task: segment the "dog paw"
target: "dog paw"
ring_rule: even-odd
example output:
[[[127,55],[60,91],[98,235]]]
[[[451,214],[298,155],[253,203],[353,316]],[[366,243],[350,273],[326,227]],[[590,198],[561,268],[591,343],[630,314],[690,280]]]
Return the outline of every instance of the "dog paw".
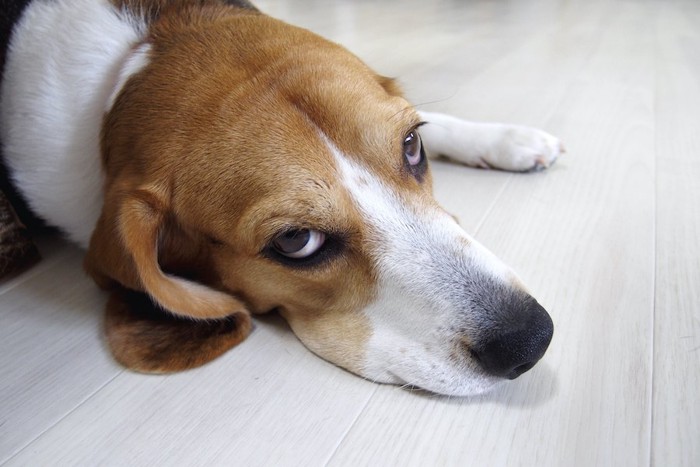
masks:
[[[523,172],[524,171],[539,171],[550,167],[565,150],[561,140],[541,130],[529,127],[512,125],[504,125],[495,131],[487,145],[479,165],[485,168],[495,168],[503,170]]]

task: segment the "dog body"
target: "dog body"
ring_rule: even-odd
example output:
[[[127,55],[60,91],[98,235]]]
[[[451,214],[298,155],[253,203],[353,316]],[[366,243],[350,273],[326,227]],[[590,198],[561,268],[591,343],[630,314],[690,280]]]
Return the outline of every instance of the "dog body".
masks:
[[[15,182],[35,212],[52,225],[58,226],[74,241],[86,248],[102,208],[104,179],[100,155],[100,134],[103,116],[106,111],[111,94],[115,91],[122,62],[126,59],[133,44],[139,40],[138,23],[130,23],[129,18],[116,16],[108,2],[80,1],[69,7],[66,2],[33,2],[23,16],[23,20],[15,30],[11,56],[23,56],[21,61],[10,59],[5,71],[6,78],[2,100],[4,155]]]
[[[472,123],[439,114],[418,113],[404,100],[394,81],[377,75],[342,47],[263,15],[246,2],[163,0],[33,0],[14,29],[2,83],[0,123],[5,161],[15,184],[34,212],[87,249],[85,267],[98,284],[112,292],[107,309],[107,338],[118,361],[141,371],[172,371],[202,364],[244,339],[250,328],[249,314],[279,310],[305,345],[325,359],[378,382],[415,385],[440,393],[462,395],[484,391],[502,379],[516,377],[540,359],[552,336],[552,323],[545,311],[525,290],[516,275],[466,233],[433,199],[430,173],[421,137],[429,149],[466,164],[519,171],[549,166],[562,151],[557,138],[526,127]]]

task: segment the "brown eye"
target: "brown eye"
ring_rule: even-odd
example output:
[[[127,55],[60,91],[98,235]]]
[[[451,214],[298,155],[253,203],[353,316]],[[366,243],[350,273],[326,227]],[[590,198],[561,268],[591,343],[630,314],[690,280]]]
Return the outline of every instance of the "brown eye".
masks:
[[[282,234],[273,240],[272,245],[275,251],[284,256],[295,259],[299,259],[309,257],[320,249],[324,244],[326,237],[324,233],[315,230],[305,229],[291,230]]]
[[[419,134],[413,129],[405,138],[403,143],[404,153],[406,160],[410,166],[415,166],[421,163],[423,159],[422,143]]]

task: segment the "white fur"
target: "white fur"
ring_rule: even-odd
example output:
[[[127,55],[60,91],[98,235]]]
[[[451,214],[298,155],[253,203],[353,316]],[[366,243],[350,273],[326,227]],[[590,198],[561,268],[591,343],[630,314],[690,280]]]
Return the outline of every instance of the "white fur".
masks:
[[[109,111],[113,106],[119,94],[126,83],[132,76],[146,67],[150,61],[150,57],[149,56],[152,48],[151,44],[143,43],[134,48],[124,62],[119,73],[116,83],[108,100],[105,112]]]
[[[559,139],[541,130],[525,126],[494,123],[470,122],[439,113],[419,112],[423,120],[429,123],[421,128],[420,132],[428,150],[435,155],[442,155],[467,165],[485,168],[495,168],[512,171],[537,170],[550,167],[565,150]]]
[[[144,54],[140,54],[124,72],[120,70],[145,29],[143,24],[118,12],[107,0],[35,0],[28,7],[13,34],[0,96],[1,102],[0,122],[5,158],[15,182],[33,210],[51,224],[60,228],[73,240],[85,247],[88,243],[102,207],[103,174],[101,168],[99,137],[104,112],[128,77],[145,65]]]
[[[419,198],[402,199],[370,171],[353,162],[329,143],[345,185],[359,208],[368,227],[374,264],[378,273],[377,299],[363,311],[371,323],[372,334],[366,347],[365,364],[360,374],[370,379],[381,382],[415,385],[439,393],[453,395],[466,395],[484,392],[500,379],[485,374],[468,354],[455,359],[455,344],[461,335],[454,326],[473,329],[479,328],[480,310],[470,310],[464,299],[465,282],[478,282],[478,277],[488,276],[506,284],[511,284],[518,279],[511,270],[461,229],[454,219],[435,204],[419,204]]]

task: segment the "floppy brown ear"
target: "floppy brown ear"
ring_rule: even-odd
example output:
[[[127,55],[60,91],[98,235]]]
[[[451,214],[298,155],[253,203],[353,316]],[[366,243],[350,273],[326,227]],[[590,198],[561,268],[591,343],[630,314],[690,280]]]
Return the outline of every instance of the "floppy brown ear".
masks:
[[[101,216],[93,234],[85,261],[85,268],[101,287],[112,289],[106,309],[105,324],[108,344],[116,360],[125,366],[136,371],[161,373],[183,370],[201,365],[217,357],[246,338],[251,329],[251,318],[244,304],[233,297],[204,285],[165,273],[159,263],[159,248],[164,248],[165,261],[170,269],[180,270],[192,267],[206,255],[196,239],[177,229],[168,218],[167,194],[152,187],[135,190],[127,195],[117,189],[108,191]]]
[[[176,315],[197,319],[217,319],[240,313],[248,313],[244,304],[232,296],[195,282],[164,273],[158,262],[158,245],[167,214],[166,194],[152,186],[121,195],[108,193],[102,214],[94,231],[85,261],[85,268],[101,287],[110,288],[114,283],[127,288],[148,293],[160,307]]]
[[[219,356],[245,339],[251,330],[251,319],[247,312],[236,312],[224,318],[216,320],[192,320],[175,316],[163,310],[145,294],[121,288],[113,290],[107,305],[105,322],[107,341],[114,358],[125,367],[136,371],[152,373],[164,373],[185,370],[202,365]]]

